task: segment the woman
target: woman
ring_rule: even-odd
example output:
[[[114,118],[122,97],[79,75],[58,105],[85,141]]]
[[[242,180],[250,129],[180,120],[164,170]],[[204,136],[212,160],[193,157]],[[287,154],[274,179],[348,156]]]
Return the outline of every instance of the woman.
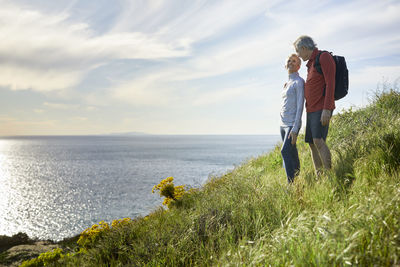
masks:
[[[281,152],[283,160],[283,164],[285,169],[288,181],[290,183],[294,182],[294,177],[297,176],[300,170],[300,165],[296,143],[298,134],[301,127],[301,120],[304,103],[304,80],[299,76],[298,71],[301,64],[301,59],[295,54],[293,54],[288,58],[285,66],[288,72],[289,76],[288,82],[284,86],[282,94],[281,122],[280,130],[283,143],[282,145]]]

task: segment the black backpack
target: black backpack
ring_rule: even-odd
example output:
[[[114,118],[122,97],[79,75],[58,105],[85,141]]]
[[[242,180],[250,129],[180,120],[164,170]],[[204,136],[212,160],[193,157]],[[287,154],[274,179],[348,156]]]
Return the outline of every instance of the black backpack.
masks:
[[[334,100],[338,100],[342,98],[348,94],[348,71],[345,59],[343,56],[332,55],[332,54],[333,53],[329,52],[333,58],[335,62],[336,66],[335,83],[335,87]],[[314,66],[318,72],[319,73],[323,75],[322,69],[320,63],[320,55],[324,52],[328,52],[326,51],[322,51],[318,53],[318,54],[315,61]],[[325,94],[325,87],[324,89],[324,96]]]

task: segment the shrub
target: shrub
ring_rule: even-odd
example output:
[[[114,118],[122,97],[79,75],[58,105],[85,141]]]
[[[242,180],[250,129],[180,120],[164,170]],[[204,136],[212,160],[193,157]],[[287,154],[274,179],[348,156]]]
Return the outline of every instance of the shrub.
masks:
[[[39,257],[29,260],[23,262],[20,266],[23,267],[34,267],[45,266],[56,262],[60,259],[64,257],[63,251],[61,248],[57,248],[47,252],[40,254]]]
[[[163,204],[169,207],[174,202],[182,198],[186,192],[186,186],[184,185],[174,186],[173,179],[175,178],[171,177],[167,177],[166,179],[162,180],[159,184],[154,186],[151,193],[155,193],[155,191],[159,191],[160,197],[165,197]]]
[[[111,229],[110,228],[107,222],[102,221],[98,223],[100,224],[96,224],[87,229],[82,232],[78,241],[77,242],[79,246],[84,247],[89,247],[104,233],[109,231]]]

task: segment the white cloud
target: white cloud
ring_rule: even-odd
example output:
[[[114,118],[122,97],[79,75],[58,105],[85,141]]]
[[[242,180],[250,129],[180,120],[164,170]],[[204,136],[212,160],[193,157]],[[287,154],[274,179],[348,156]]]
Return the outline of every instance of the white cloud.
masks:
[[[270,19],[275,22],[275,29],[270,32],[275,40],[282,40],[281,44],[284,44],[285,37],[289,45],[300,35],[306,34],[314,38],[319,48],[343,53],[352,58],[385,56],[397,52],[399,48],[400,34],[400,18],[398,14],[400,11],[400,2],[396,1],[348,1],[340,3],[333,1],[314,1],[312,2],[303,0],[277,6],[267,12],[266,16]]]
[[[13,117],[0,117],[0,135],[6,136],[9,135],[18,135],[41,134],[49,134],[48,130],[54,128],[57,123],[55,120],[44,120],[34,121],[21,119]]]
[[[120,0],[116,2],[102,2],[93,10],[82,10],[85,16],[75,14],[79,5],[65,8],[58,4],[56,8],[38,9],[40,4],[18,5],[16,1],[0,0],[0,86],[15,90],[31,89],[51,95],[41,109],[58,109],[57,114],[78,108],[82,112],[97,111],[102,112],[103,108],[123,102],[130,104],[141,114],[146,113],[146,118],[136,118],[135,124],[142,132],[159,127],[159,123],[150,124],[145,107],[157,107],[150,112],[156,114],[163,109],[166,117],[165,126],[178,133],[180,125],[186,132],[201,130],[187,121],[181,120],[170,124],[171,106],[179,107],[172,112],[184,111],[192,117],[199,107],[233,101],[249,95],[252,89],[266,100],[267,109],[263,111],[274,116],[279,110],[276,93],[286,76],[283,66],[286,56],[293,51],[292,43],[300,34],[307,34],[313,37],[321,49],[326,49],[345,56],[351,68],[350,72],[351,94],[339,104],[352,102],[353,92],[372,87],[386,77],[392,80],[399,76],[400,69],[391,62],[390,57],[397,58],[400,47],[400,2],[388,0],[380,1],[311,1],[301,0],[293,2],[281,1],[247,1],[232,0],[210,1],[205,0],[181,1],[166,1],[158,0],[140,1]],[[111,19],[97,20],[99,13],[109,5],[122,5],[112,11],[122,11]],[[253,72],[259,82],[264,84],[265,91],[261,90],[259,84],[249,82]],[[109,89],[99,82],[104,80],[105,74],[110,84]],[[63,104],[66,98],[70,104],[77,98],[79,105]],[[134,61],[120,60],[115,64],[116,59],[143,59]],[[115,114],[119,119],[127,115]],[[232,122],[227,120],[226,130]],[[300,73],[305,73],[305,63]],[[41,8],[47,4],[42,0]],[[97,75],[103,75],[97,80]]]
[[[248,1],[232,0],[214,1],[194,0],[192,1],[183,3],[178,1],[125,1],[125,8],[113,30],[120,31],[131,31],[136,28],[141,28],[144,32],[153,34],[168,40],[178,40],[182,38],[197,41],[216,36],[248,19],[252,18],[256,14],[261,14],[269,7],[280,1]]]
[[[198,94],[194,96],[191,102],[194,106],[201,106],[215,104],[219,104],[230,101],[235,100],[241,99],[242,100],[250,98],[257,98],[256,90],[264,86],[256,83],[250,83],[242,86],[223,88],[216,90],[209,90],[203,93],[198,91]]]
[[[88,25],[84,23],[74,23],[66,22],[71,14],[46,14],[9,3],[1,0],[0,19],[0,60],[0,69],[2,73],[0,77],[0,86],[8,86],[11,90],[29,89],[41,91],[48,91],[69,88],[79,83],[90,70],[112,59],[125,58],[134,59],[132,58],[154,59],[185,56],[188,52],[187,47],[182,47],[181,41],[176,44],[163,42],[156,38],[139,32],[112,32],[96,37]]]
[[[394,83],[400,79],[400,66],[368,66],[354,72],[349,78],[350,86],[360,88],[364,88],[364,90],[368,90],[375,89],[379,82],[387,81],[389,83]],[[375,88],[371,88],[372,85]]]
[[[87,106],[86,109],[88,111],[93,111],[97,110],[97,107],[91,106]]]
[[[147,77],[141,78],[131,81],[121,83],[117,85],[110,90],[111,97],[120,101],[132,104],[139,107],[148,106],[155,106],[159,107],[163,106],[167,106],[172,102],[172,97],[170,90],[161,84],[159,82],[156,77],[158,76],[153,74]]]
[[[15,121],[15,118],[8,116],[0,116],[0,121],[3,123],[8,122]]]
[[[345,55],[349,62],[359,59],[362,55],[363,59],[389,55],[399,50],[400,36],[393,34],[393,25],[400,24],[400,17],[396,15],[400,10],[400,4],[395,2],[385,3],[373,1],[368,4],[359,1],[333,6],[332,3],[316,1],[314,6],[307,1],[299,1],[293,6],[279,6],[269,5],[270,9],[266,13],[268,20],[264,26],[274,25],[267,31],[260,29],[250,35],[243,31],[233,39],[226,39],[208,46],[206,50],[198,51],[187,60],[182,63],[169,66],[164,69],[158,70],[156,74],[150,72],[138,81],[130,81],[131,90],[145,90],[142,88],[153,88],[153,92],[163,88],[162,85],[174,81],[189,81],[197,79],[211,77],[258,67],[265,67],[276,68],[276,72],[265,73],[268,79],[274,79],[281,66],[286,55],[293,52],[292,43],[300,34],[308,33],[315,38],[320,47]],[[267,5],[250,4],[242,9],[236,8],[234,13],[228,12],[236,6],[237,2],[215,4],[211,4],[206,8],[197,2],[189,9],[166,25],[161,32],[167,32],[175,36],[189,36],[195,41],[233,26],[265,9]],[[197,8],[194,17],[189,18],[184,15],[190,13]],[[218,19],[223,19],[218,14],[223,14],[224,23],[216,23]],[[293,9],[305,11],[303,12],[288,12]],[[374,32],[374,36],[370,36],[370,28]],[[216,27],[208,27],[213,23]],[[191,22],[197,22],[194,27]],[[154,80],[159,81],[151,85]],[[199,31],[206,28],[210,30]],[[144,80],[146,85],[142,87]]]
[[[245,88],[235,88],[231,89],[228,89],[220,90],[213,92],[208,92],[199,96],[199,97],[194,100],[193,105],[198,106],[221,103],[229,100],[235,98],[242,96],[245,92]]]
[[[28,89],[39,90],[44,92],[65,89],[74,86],[79,82],[83,75],[81,72],[72,70],[68,71],[62,71],[50,68],[46,69],[39,69],[33,68],[23,65],[5,65],[0,63],[0,86],[7,87],[13,90],[19,90]]]
[[[167,43],[163,43],[153,37],[139,32],[120,32],[118,33],[111,33],[88,40],[88,45],[97,51],[96,55],[111,59],[114,58],[137,59],[155,59],[186,56],[188,54],[188,50],[182,48],[188,45],[182,45],[183,40],[177,44]]]
[[[80,116],[77,116],[69,118],[69,120],[76,122],[85,122],[89,120],[87,119],[89,118]]]
[[[79,105],[70,104],[58,103],[53,103],[45,102],[43,105],[43,106],[48,107],[54,109],[69,110],[73,110],[79,107]]]

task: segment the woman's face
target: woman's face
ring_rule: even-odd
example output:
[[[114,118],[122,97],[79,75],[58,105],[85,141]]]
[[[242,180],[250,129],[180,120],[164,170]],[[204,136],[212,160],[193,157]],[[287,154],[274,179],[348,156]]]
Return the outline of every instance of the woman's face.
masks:
[[[288,58],[286,64],[286,68],[288,69],[289,73],[297,72],[299,70],[300,66],[300,59],[298,57],[292,56]]]

